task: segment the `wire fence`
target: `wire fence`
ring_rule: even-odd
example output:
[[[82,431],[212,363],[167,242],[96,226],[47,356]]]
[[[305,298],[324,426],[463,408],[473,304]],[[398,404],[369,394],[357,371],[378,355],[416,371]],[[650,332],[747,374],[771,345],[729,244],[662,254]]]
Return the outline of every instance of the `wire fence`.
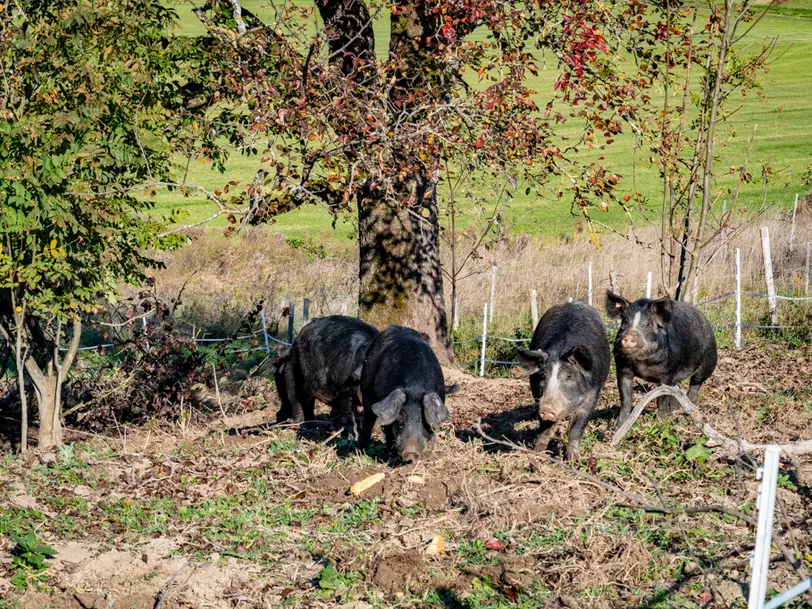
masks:
[[[809,292],[810,260],[809,247],[807,243],[805,265],[796,270],[804,273],[804,296],[793,296],[776,293],[769,253],[770,249],[768,234],[763,234],[764,279],[768,289],[766,293],[741,289],[741,272],[740,249],[736,249],[735,279],[737,288],[696,303],[700,308],[732,298],[736,301],[736,321],[712,326],[717,334],[733,329],[736,347],[741,347],[741,330],[746,329],[771,330],[809,329],[810,324],[802,325],[778,323],[777,302],[812,302]],[[200,345],[230,344],[240,341],[263,341],[264,343],[241,348],[230,348],[223,351],[227,354],[241,354],[263,351],[270,355],[276,345],[291,346],[295,335],[295,301],[282,299],[288,311],[282,315],[287,317],[287,341],[268,332],[264,309],[261,314],[262,327],[255,332],[226,337],[198,336],[198,327],[186,322],[192,329],[193,340]],[[490,303],[485,304],[483,322],[483,332],[477,336],[451,342],[454,347],[473,346],[476,342],[481,345],[480,356],[462,363],[463,368],[478,364],[480,376],[484,376],[484,364],[515,366],[519,362],[501,358],[488,358],[488,341],[499,341],[511,344],[528,344],[532,337],[511,337],[488,334],[488,325],[493,323],[495,272],[491,277]],[[770,323],[745,323],[742,318],[742,300],[744,296],[756,299],[767,299]],[[143,336],[149,341],[149,324],[144,316],[124,321],[119,326],[130,325],[134,327],[137,319],[141,319]],[[99,344],[82,346],[78,349],[84,352],[115,348],[115,343],[105,342]],[[309,322],[310,299],[304,298],[301,320],[303,326]],[[531,309],[533,320],[533,330],[538,318],[538,306],[536,302],[536,290],[532,291]],[[592,263],[588,267],[588,303],[592,305],[593,299]],[[646,296],[651,298],[652,282],[652,273],[648,273]],[[620,322],[609,322],[604,324],[607,329],[619,328]],[[340,313],[345,314],[346,305],[342,305]],[[696,301],[696,287],[693,300]]]
[[[293,342],[276,337],[264,328],[252,333],[228,337],[194,336],[194,341],[200,345],[230,343],[249,340],[265,340],[265,345],[261,344],[245,348],[229,349],[224,352],[230,354],[237,354],[264,351],[270,355],[274,345],[290,346]],[[485,350],[489,341],[500,341],[517,345],[530,343],[532,337],[513,337],[490,335],[486,333],[462,340],[452,341],[452,345],[461,346],[485,343]],[[738,322],[734,322],[713,326],[714,331],[719,333],[734,329],[771,329],[780,330],[804,328],[809,326],[781,324],[762,324],[742,323],[740,318]],[[738,292],[733,290],[699,302],[696,306],[700,308],[731,298],[740,300],[741,296],[763,299],[771,298],[770,294],[743,290]],[[508,366],[518,365],[518,361],[478,357],[461,363],[464,368],[478,364],[481,368],[482,363]],[[811,302],[812,296],[790,296],[776,294],[772,296],[778,300],[796,302]],[[114,348],[116,344],[107,342],[98,344],[79,347],[79,351],[95,351]],[[609,322],[603,325],[608,329],[619,328],[620,322]],[[149,325],[144,325],[145,336],[149,337]],[[304,325],[309,320],[303,319]]]

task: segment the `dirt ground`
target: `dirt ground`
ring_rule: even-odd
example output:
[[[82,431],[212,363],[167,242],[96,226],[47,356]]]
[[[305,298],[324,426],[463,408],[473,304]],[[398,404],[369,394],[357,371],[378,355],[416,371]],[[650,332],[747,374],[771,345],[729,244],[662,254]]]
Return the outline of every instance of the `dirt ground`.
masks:
[[[70,433],[71,446],[55,453],[36,453],[0,462],[0,597],[0,609],[298,607],[408,607],[475,608],[520,607],[744,608],[754,528],[733,515],[717,512],[659,514],[645,511],[618,493],[534,455],[483,442],[473,427],[479,418],[487,434],[532,446],[536,425],[526,379],[482,379],[450,370],[446,375],[463,389],[448,399],[453,424],[443,430],[432,458],[405,465],[392,464],[380,443],[364,455],[334,433],[326,419],[306,428],[266,425],[274,419],[275,405],[198,427],[158,422],[111,437]],[[704,446],[704,438],[685,416],[660,422],[651,407],[617,448],[610,447],[618,396],[611,378],[600,407],[587,428],[577,469],[627,492],[643,496],[649,504],[674,508],[713,504],[752,515],[757,489],[753,462],[716,455]],[[718,431],[759,443],[785,443],[812,438],[812,355],[809,348],[792,349],[782,345],[764,345],[720,353],[718,370],[700,393],[699,406]],[[769,588],[782,591],[812,569],[811,456],[782,459],[777,519],[795,571],[775,545]],[[38,583],[31,573],[26,591],[13,586],[15,544],[10,537],[31,530],[57,552]],[[347,493],[351,484],[381,471],[385,480],[356,497]],[[562,450],[561,431],[551,447],[555,456]]]

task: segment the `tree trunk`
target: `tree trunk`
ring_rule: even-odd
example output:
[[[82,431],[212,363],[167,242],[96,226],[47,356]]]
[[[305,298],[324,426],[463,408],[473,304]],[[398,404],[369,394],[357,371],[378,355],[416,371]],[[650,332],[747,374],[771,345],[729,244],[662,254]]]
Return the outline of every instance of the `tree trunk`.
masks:
[[[29,355],[25,362],[25,368],[32,382],[38,407],[39,421],[38,448],[45,448],[62,445],[61,402],[61,392],[63,383],[78,351],[81,334],[81,319],[75,318],[72,324],[72,337],[64,356],[60,363],[59,348],[61,333],[61,323],[58,327],[52,353],[41,368],[33,356]]]
[[[392,150],[391,165],[383,170],[391,172],[367,183],[358,196],[359,234],[359,308],[361,317],[381,329],[392,324],[406,325],[427,334],[438,357],[447,363],[453,362],[443,295],[443,280],[440,262],[438,208],[435,172],[440,160],[428,158],[424,163],[415,162],[415,150],[407,144],[405,148]],[[369,12],[363,0],[320,0],[316,3],[327,30],[332,62],[349,78],[360,85],[358,95],[369,95],[370,103],[380,103],[381,95],[372,94],[373,87],[391,85],[388,92],[392,124],[397,125],[400,118],[413,111],[411,93],[423,83],[429,70],[426,61],[432,57],[431,40],[436,31],[436,16],[427,12],[422,4],[403,0],[392,13],[390,24],[390,59],[395,67],[379,81],[375,66],[374,39]],[[393,177],[408,166],[407,176]],[[389,183],[389,188],[376,186]]]
[[[362,318],[381,329],[392,324],[405,325],[427,334],[436,353],[446,364],[453,361],[444,301],[442,272],[439,251],[439,232],[436,184],[421,175],[415,183],[415,204],[402,204],[389,197],[376,197],[368,190],[358,203],[359,219],[359,306]]]
[[[62,445],[62,429],[60,411],[60,398],[61,386],[57,373],[52,373],[43,376],[41,382],[34,385],[39,415],[38,447],[42,449]]]

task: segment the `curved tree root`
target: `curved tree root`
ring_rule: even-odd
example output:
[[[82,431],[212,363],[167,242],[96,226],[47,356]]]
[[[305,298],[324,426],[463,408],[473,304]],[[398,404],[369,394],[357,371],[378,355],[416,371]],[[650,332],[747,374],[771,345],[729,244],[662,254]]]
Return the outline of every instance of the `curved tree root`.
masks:
[[[759,444],[753,444],[742,439],[732,439],[717,431],[706,419],[680,388],[672,386],[660,386],[650,391],[641,398],[623,425],[618,428],[611,441],[611,446],[616,446],[623,438],[649,402],[661,396],[671,396],[678,401],[682,410],[690,417],[692,421],[709,439],[708,446],[731,455],[737,455],[743,453],[763,450],[769,445]],[[780,450],[788,455],[798,455],[812,452],[812,439],[796,443],[777,445]]]

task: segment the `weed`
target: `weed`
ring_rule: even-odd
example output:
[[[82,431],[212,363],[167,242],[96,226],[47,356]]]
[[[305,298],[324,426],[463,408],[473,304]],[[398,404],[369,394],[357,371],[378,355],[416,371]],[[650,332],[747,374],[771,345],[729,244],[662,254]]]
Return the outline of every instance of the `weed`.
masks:
[[[773,413],[772,404],[768,403],[762,407],[757,411],[755,420],[758,425],[765,425],[770,423],[773,419]]]
[[[329,562],[317,577],[317,582],[320,590],[332,593],[340,592],[350,588],[362,581],[362,577],[359,573],[350,571],[343,573],[339,571]]]
[[[32,525],[41,523],[46,520],[44,514],[37,510],[26,508],[12,508],[0,507],[0,536],[9,536],[22,535],[24,531],[29,529]]]
[[[36,587],[46,583],[47,579],[43,572],[47,569],[46,560],[54,558],[56,554],[55,550],[49,546],[39,543],[33,530],[23,535],[13,536],[12,540],[17,544],[13,551],[14,556],[12,566],[13,574],[11,582],[19,592],[24,592],[32,582]]]
[[[689,462],[695,462],[701,464],[706,463],[708,458],[711,454],[711,451],[705,445],[703,441],[688,448],[685,453],[685,459]]]
[[[789,474],[780,474],[779,472],[777,480],[777,487],[794,491],[798,490],[796,486],[792,481]]]
[[[309,260],[319,259],[320,260],[324,260],[327,256],[327,250],[323,245],[315,243],[312,237],[303,238],[291,237],[287,237],[285,240],[288,246],[295,250],[301,250],[305,252]]]
[[[484,542],[478,539],[463,542],[459,547],[457,551],[460,557],[460,565],[464,566],[479,565],[492,563],[496,560],[494,554],[490,553]]]
[[[75,451],[75,444],[64,444],[59,446],[59,461],[63,466],[68,467],[76,464]]]

